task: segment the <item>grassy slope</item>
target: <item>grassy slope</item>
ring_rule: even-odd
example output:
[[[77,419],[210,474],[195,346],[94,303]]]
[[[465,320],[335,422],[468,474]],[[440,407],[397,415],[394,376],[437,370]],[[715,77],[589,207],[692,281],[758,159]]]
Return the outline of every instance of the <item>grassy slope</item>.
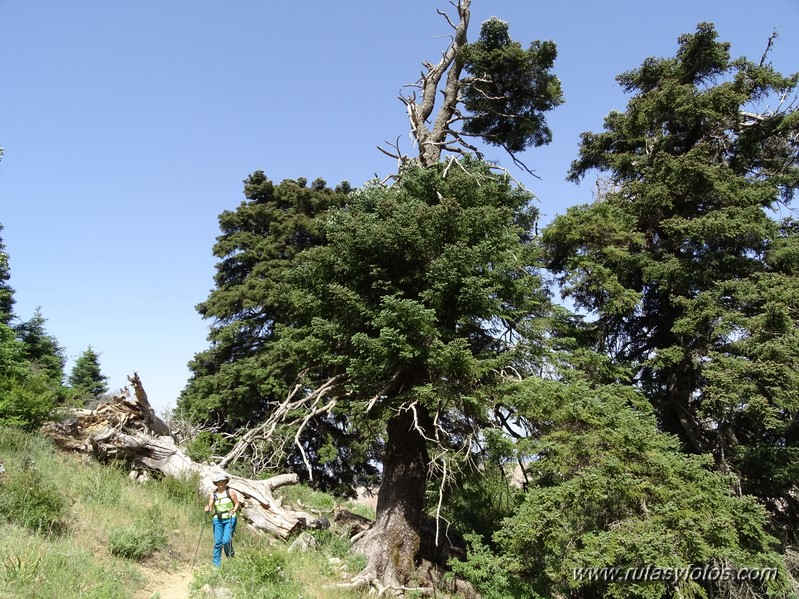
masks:
[[[58,452],[43,438],[6,428],[0,430],[0,460],[8,471],[0,483],[0,597],[115,599],[140,599],[147,582],[138,563],[151,569],[189,570],[198,547],[199,553],[191,586],[193,596],[204,584],[231,589],[236,596],[251,599],[300,597],[330,599],[359,596],[353,592],[326,589],[345,575],[357,572],[363,562],[349,553],[348,542],[329,531],[313,532],[319,544],[308,552],[290,552],[287,545],[240,527],[236,534],[236,556],[217,571],[208,565],[212,544],[210,526],[205,527],[201,545],[197,544],[203,523],[202,502],[196,493],[196,481],[152,481],[142,484],[128,480],[126,468],[102,465],[82,457]],[[333,508],[332,498],[301,489],[292,489],[290,499],[301,498],[305,506],[326,511]],[[119,553],[136,553],[158,547],[151,555],[138,559],[112,555],[112,546]]]

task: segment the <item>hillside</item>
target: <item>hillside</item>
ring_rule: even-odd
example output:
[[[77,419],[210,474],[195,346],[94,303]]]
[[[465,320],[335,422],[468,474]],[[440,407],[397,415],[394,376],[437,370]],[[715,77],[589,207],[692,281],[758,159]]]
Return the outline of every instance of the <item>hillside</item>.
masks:
[[[22,597],[36,599],[75,597],[90,599],[170,599],[215,596],[258,598],[311,597],[330,599],[360,596],[356,591],[328,588],[363,566],[363,559],[350,554],[348,541],[331,529],[314,531],[283,544],[240,525],[235,536],[236,557],[215,571],[210,565],[212,534],[202,512],[202,500],[197,494],[197,481],[151,480],[142,483],[131,480],[124,464],[103,465],[83,457],[59,452],[44,438],[5,427],[0,430],[0,461],[7,469],[0,482],[0,597]],[[284,498],[332,517],[338,507],[332,497],[300,487],[291,487]],[[364,513],[365,507],[348,505],[352,509]]]

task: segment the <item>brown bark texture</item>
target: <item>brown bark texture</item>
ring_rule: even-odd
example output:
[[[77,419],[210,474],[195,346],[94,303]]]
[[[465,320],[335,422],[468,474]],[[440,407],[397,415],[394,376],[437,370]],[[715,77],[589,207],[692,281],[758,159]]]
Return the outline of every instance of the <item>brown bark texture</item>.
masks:
[[[420,428],[426,423],[420,421],[420,411],[402,410],[388,421],[383,478],[378,495],[376,519],[372,527],[356,540],[353,549],[367,557],[368,561],[366,567],[355,579],[374,586],[381,595],[390,590],[401,592],[411,587],[416,569],[416,559],[420,544],[419,532],[423,514],[426,473],[428,463],[425,439]]]

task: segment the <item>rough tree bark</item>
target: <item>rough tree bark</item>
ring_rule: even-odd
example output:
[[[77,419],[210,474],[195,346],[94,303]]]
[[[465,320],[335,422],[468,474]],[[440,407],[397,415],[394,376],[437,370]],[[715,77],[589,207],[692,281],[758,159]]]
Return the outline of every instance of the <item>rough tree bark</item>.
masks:
[[[158,472],[165,476],[185,478],[197,475],[199,479],[199,492],[206,496],[213,488],[212,477],[222,471],[217,465],[196,463],[178,447],[168,425],[156,416],[149,402],[140,378],[135,372],[129,379],[134,393],[127,388],[109,401],[101,403],[94,410],[82,409],[71,410],[63,420],[46,424],[41,430],[62,449],[90,454],[102,461],[125,460],[134,468]],[[297,474],[284,474],[264,480],[252,480],[230,475],[229,486],[241,494],[245,499],[242,515],[255,528],[266,531],[282,539],[288,538],[293,532],[316,524],[317,517],[308,513],[284,508],[272,492],[280,487],[298,483]]]
[[[419,533],[423,512],[428,458],[423,430],[430,418],[421,410],[403,409],[389,420],[387,427],[387,442],[383,467],[383,478],[378,495],[376,520],[373,525],[361,538],[356,540],[353,549],[368,557],[367,567],[353,580],[353,585],[371,585],[377,588],[381,595],[390,590],[400,591],[407,590],[414,572],[416,556],[420,543]]]
[[[415,92],[410,97],[400,96],[406,106],[412,133],[419,145],[419,159],[422,166],[428,167],[438,163],[449,136],[453,134],[451,125],[456,116],[463,63],[459,51],[467,42],[467,33],[470,17],[470,0],[459,0],[456,6],[459,19],[457,24],[452,23],[446,15],[439,11],[447,19],[454,31],[450,45],[444,52],[440,61],[436,64],[424,63],[428,71],[423,74],[418,84],[423,96],[418,103]],[[443,94],[443,102],[433,122],[432,127],[428,126],[439,93]],[[439,83],[446,73],[446,79],[443,89],[439,90]]]

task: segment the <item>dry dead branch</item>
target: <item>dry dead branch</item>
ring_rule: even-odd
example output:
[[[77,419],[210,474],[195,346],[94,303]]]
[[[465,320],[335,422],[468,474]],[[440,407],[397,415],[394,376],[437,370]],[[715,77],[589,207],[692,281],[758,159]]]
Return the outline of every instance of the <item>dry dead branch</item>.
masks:
[[[129,379],[130,385],[109,401],[101,403],[94,409],[77,409],[69,411],[61,421],[46,424],[42,431],[62,449],[90,454],[102,461],[122,460],[130,464],[133,469],[141,469],[177,478],[197,477],[199,481],[198,493],[205,495],[211,492],[213,485],[211,480],[224,466],[195,462],[178,447],[168,425],[154,414],[139,376],[135,373]],[[264,480],[253,480],[231,475],[229,486],[244,497],[243,517],[255,528],[266,531],[281,539],[286,539],[296,530],[315,525],[318,519],[314,514],[284,508],[273,493],[279,487],[298,483],[297,474],[283,474]],[[316,396],[317,403],[321,396],[323,386]]]

